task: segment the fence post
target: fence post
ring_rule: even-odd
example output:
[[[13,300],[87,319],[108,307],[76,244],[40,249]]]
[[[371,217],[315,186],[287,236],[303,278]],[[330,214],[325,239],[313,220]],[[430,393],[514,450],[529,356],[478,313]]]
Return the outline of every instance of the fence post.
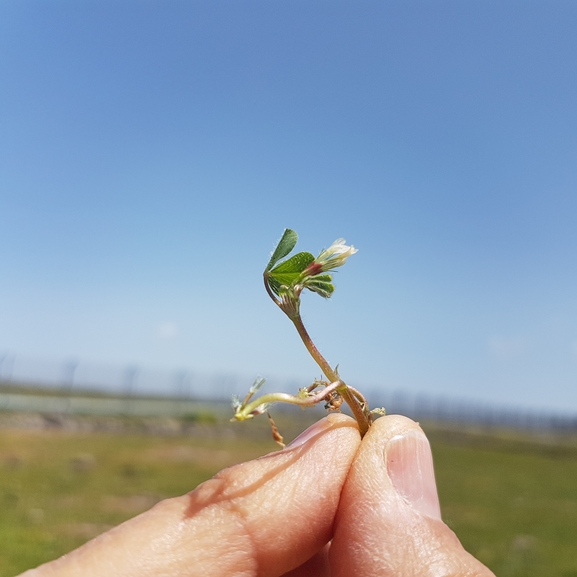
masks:
[[[126,368],[124,376],[124,394],[125,398],[124,403],[124,415],[130,415],[132,411],[132,397],[134,390],[138,373],[139,372],[138,367],[134,366],[130,366]]]

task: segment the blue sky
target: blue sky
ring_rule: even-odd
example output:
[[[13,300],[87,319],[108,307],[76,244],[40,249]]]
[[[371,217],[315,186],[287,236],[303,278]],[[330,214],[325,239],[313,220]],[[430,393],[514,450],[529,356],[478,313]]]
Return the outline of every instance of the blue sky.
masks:
[[[318,345],[347,381],[361,388],[399,389],[541,408],[577,411],[577,9],[575,2],[474,2],[148,1],[11,1],[0,2],[0,352],[57,359],[76,358],[154,367],[289,376],[307,381],[319,374],[290,325],[264,294],[260,276],[272,247],[286,226],[300,232],[299,248],[316,252],[342,236],[360,250],[336,276],[337,291],[328,302],[310,293],[303,300],[303,315]]]

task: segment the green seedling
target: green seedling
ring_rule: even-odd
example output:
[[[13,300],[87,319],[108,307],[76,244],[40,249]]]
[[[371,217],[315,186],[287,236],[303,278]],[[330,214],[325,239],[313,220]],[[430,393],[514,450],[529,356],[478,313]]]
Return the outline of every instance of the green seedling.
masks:
[[[275,304],[284,312],[294,325],[305,346],[327,379],[315,380],[310,386],[300,389],[296,396],[285,393],[270,393],[253,399],[266,380],[257,378],[242,401],[233,396],[234,420],[242,421],[266,412],[270,421],[274,438],[280,446],[284,446],[283,439],[267,410],[274,404],[280,402],[295,404],[305,408],[324,401],[327,411],[339,411],[343,401],[348,404],[358,424],[361,436],[365,434],[371,425],[375,414],[385,414],[383,409],[370,410],[366,399],[359,391],[344,382],[338,372],[338,366],[333,368],[318,350],[307,331],[300,315],[300,304],[301,294],[305,288],[325,298],[330,298],[335,289],[331,272],[345,264],[348,258],[358,251],[352,246],[347,246],[344,239],[337,239],[327,250],[323,249],[316,258],[310,252],[300,252],[289,257],[297,243],[298,235],[294,230],[286,229],[272,254],[263,274],[266,291]]]

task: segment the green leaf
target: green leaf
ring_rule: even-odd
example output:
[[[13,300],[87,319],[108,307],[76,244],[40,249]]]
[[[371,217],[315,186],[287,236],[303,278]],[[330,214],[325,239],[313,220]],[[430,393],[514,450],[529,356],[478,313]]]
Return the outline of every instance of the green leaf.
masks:
[[[280,260],[289,254],[295,248],[298,238],[297,232],[287,228],[284,232],[276,247],[273,252],[265,270],[268,271]]]
[[[278,273],[300,273],[314,260],[314,256],[308,252],[301,252],[296,254],[287,260],[281,263],[271,270],[271,274],[276,275]]]
[[[310,281],[313,282],[325,282],[332,283],[332,275],[330,274],[321,274],[311,277]]]
[[[276,294],[280,294],[278,292],[280,285],[292,286],[299,277],[301,273],[316,258],[309,252],[299,252],[287,260],[284,261],[268,272],[267,276],[271,287]],[[279,285],[275,288],[275,283]]]
[[[306,278],[303,283],[304,287],[308,289],[313,292],[315,292],[324,298],[329,298],[335,290],[333,283],[331,274],[321,274]]]
[[[314,260],[314,256],[310,253],[306,252],[300,252],[289,259],[281,263],[269,272],[270,277],[272,277],[280,283],[289,286],[298,278],[303,270]]]
[[[280,296],[281,284],[281,283],[276,280],[270,275],[270,274],[266,276],[266,280],[268,283],[272,291],[278,296]]]
[[[306,288],[309,290],[318,294],[324,298],[330,298],[335,289],[334,285],[332,283],[324,281],[320,281],[317,279],[312,279],[306,283]]]

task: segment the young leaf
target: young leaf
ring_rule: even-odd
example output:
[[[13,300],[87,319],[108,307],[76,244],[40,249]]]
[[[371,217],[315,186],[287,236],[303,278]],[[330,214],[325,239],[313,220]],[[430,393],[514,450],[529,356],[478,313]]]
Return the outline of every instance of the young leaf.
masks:
[[[272,277],[272,276],[268,275],[266,279],[272,291],[278,296],[280,296],[281,288],[282,284]]]
[[[310,281],[315,282],[325,282],[332,283],[332,275],[330,274],[317,274],[317,275],[310,277]]]
[[[301,272],[314,260],[314,256],[310,253],[306,252],[301,252],[281,263],[271,270],[269,272],[269,278],[273,278],[280,283],[289,286],[299,277]]]
[[[269,271],[277,262],[289,254],[295,248],[298,238],[297,232],[287,228],[283,234],[272,254],[268,264],[267,265],[265,271]]]
[[[324,298],[330,298],[335,289],[334,285],[330,282],[324,281],[317,279],[313,278],[305,285],[307,289],[318,294]]]

